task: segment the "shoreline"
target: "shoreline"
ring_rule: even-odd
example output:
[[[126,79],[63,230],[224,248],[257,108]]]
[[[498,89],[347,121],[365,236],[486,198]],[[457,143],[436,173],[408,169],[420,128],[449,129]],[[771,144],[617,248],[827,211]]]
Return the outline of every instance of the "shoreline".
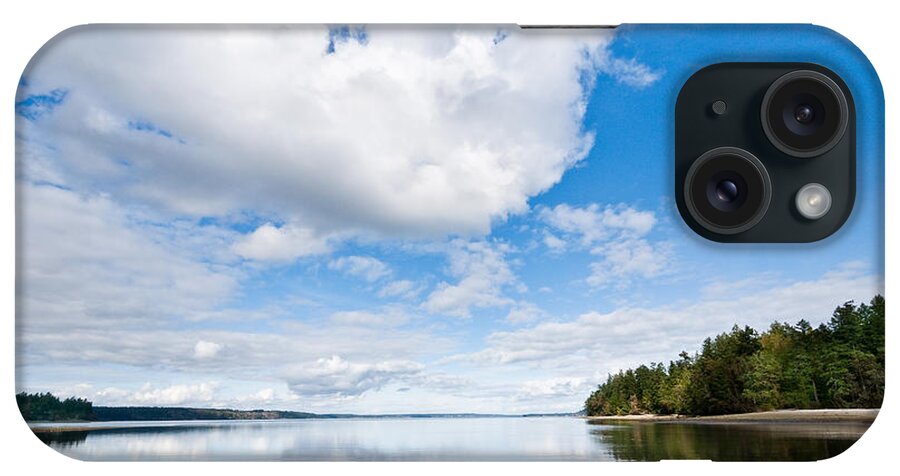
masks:
[[[131,428],[152,428],[157,425],[139,426],[130,427],[114,426],[57,426],[37,427],[29,426],[32,432],[36,434],[51,433],[80,432],[104,430],[122,429]]]
[[[738,414],[708,416],[668,415],[647,414],[612,416],[575,416],[571,417],[588,421],[618,423],[675,423],[698,424],[769,423],[846,423],[871,424],[879,414],[879,409],[816,409],[814,410],[779,410]],[[135,421],[121,422],[112,422],[108,425],[90,424],[86,422],[82,425],[77,422],[32,422],[28,424],[33,433],[55,433],[164,427],[187,426],[194,424],[200,426],[206,423],[219,423],[253,421],[283,421],[292,419],[247,420],[228,420]],[[521,416],[520,418],[541,418],[537,416]]]
[[[778,410],[759,412],[705,416],[642,414],[638,415],[604,416],[587,416],[583,418],[589,421],[628,422],[644,422],[653,423],[657,422],[700,423],[712,424],[719,423],[723,424],[730,423],[863,423],[870,424],[878,417],[879,409],[822,409],[800,410]]]

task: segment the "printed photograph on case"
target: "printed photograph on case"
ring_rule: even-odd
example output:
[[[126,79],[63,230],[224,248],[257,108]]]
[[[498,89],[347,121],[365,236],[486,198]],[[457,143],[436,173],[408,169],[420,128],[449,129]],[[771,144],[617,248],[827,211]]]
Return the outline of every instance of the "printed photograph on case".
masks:
[[[884,392],[883,108],[874,74],[859,52],[831,34],[810,26],[629,26],[612,29],[521,29],[515,26],[85,26],[63,32],[37,53],[22,75],[15,102],[17,224],[16,401],[37,438],[59,452],[80,460],[822,460],[851,447],[876,418]],[[673,107],[679,88],[695,70],[723,61],[817,61],[841,75],[853,92],[858,120],[857,195],[851,217],[839,232],[819,242],[804,244],[718,244],[696,235],[680,218],[673,197]]]

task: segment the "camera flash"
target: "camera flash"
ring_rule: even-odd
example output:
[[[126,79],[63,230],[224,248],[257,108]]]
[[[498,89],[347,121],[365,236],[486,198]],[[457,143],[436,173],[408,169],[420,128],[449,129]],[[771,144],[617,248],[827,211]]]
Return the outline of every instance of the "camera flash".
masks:
[[[717,116],[723,116],[727,111],[727,103],[722,100],[717,100],[711,104],[711,108],[712,112]]]
[[[795,197],[795,205],[799,213],[804,217],[811,220],[816,220],[826,215],[830,209],[832,202],[832,198],[828,189],[823,185],[816,183],[811,183],[800,188]]]

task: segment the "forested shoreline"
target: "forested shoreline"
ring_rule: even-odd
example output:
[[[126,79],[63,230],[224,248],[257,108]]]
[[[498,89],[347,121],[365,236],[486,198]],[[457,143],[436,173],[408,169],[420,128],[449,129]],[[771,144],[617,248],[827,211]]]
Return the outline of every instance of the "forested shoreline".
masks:
[[[25,421],[90,421],[96,419],[92,402],[82,398],[72,397],[62,400],[50,393],[39,393],[29,394],[24,392],[16,394],[17,405]]]
[[[134,406],[118,407],[96,406],[86,399],[73,397],[62,400],[50,393],[35,393],[31,394],[22,392],[16,395],[17,403],[24,419],[28,421],[68,422],[73,421],[144,421],[157,420],[161,421],[184,420],[249,420],[319,418],[324,416],[306,412],[267,410],[243,410],[181,407],[160,407]]]
[[[715,415],[793,408],[800,409],[835,408],[880,408],[884,390],[885,363],[884,342],[884,297],[878,294],[867,304],[854,305],[851,301],[836,308],[830,320],[814,328],[804,319],[793,325],[777,321],[761,334],[749,327],[734,326],[731,331],[705,340],[700,351],[693,355],[684,352],[668,364],[652,363],[610,375],[585,401],[585,410],[588,416],[651,414]]]
[[[167,407],[157,406],[124,406],[118,407],[96,406],[86,399],[73,397],[62,400],[50,393],[27,393],[23,392],[16,395],[17,404],[25,420],[29,422],[101,422],[124,421],[184,421],[207,420],[264,420],[287,419],[337,419],[360,418],[458,418],[485,417],[531,417],[554,416],[575,416],[577,413],[538,413],[514,415],[509,414],[465,413],[421,413],[399,414],[340,414],[336,413],[322,414],[308,412],[277,410],[241,410],[222,408]]]

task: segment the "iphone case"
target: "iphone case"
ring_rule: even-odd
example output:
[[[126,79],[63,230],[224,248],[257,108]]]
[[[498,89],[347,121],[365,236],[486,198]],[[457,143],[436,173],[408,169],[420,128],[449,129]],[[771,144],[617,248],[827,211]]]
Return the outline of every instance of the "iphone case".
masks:
[[[853,44],[828,29],[807,25],[624,25],[616,27],[422,26],[211,26],[89,25],[63,31],[36,54],[22,75],[16,98],[17,286],[16,382],[18,407],[39,439],[62,454],[85,460],[661,460],[822,460],[853,445],[877,415],[884,389],[884,112],[881,86],[872,66]],[[770,244],[717,243],[700,237],[683,222],[674,201],[674,103],[685,80],[705,66],[729,62],[799,62],[817,64],[841,76],[852,96],[856,120],[856,198],[849,219],[835,234],[814,243]]]

